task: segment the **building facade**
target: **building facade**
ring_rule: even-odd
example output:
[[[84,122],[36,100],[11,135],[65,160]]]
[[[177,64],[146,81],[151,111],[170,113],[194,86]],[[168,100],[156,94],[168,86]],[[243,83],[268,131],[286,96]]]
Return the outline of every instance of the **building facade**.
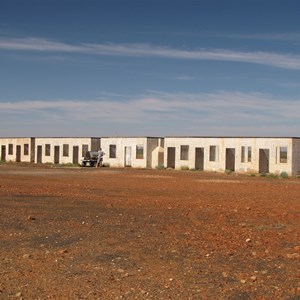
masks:
[[[122,167],[145,168],[154,168],[160,164],[163,164],[163,138],[155,137],[101,137],[101,147],[105,154],[103,161],[104,164],[107,164],[112,167]]]
[[[164,138],[158,137],[94,137],[90,138],[84,137],[56,137],[4,138],[0,138],[0,153],[1,161],[65,164],[80,164],[87,151],[98,151],[101,146],[105,154],[103,163],[113,167],[154,168],[163,166],[168,168],[181,169],[192,169],[218,172],[231,171],[239,173],[271,173],[278,174],[285,172],[290,175],[300,175],[300,137],[294,137],[177,137],[173,136]]]
[[[300,157],[299,153],[300,149],[300,138],[285,138],[241,137],[165,137],[165,159],[164,163],[166,167],[178,169],[194,169],[198,170],[222,172],[227,171],[232,171],[240,173],[270,173],[279,174],[286,171],[289,175],[296,175],[300,173],[299,163]]]
[[[1,160],[4,161],[25,162],[42,163],[67,164],[69,163],[76,164],[80,163],[82,158],[84,157],[87,151],[97,151],[100,147],[100,138],[84,138],[76,137],[72,138],[58,137],[40,137],[36,138],[30,137],[32,138],[0,138]]]
[[[1,161],[5,161],[26,162],[34,162],[34,155],[33,157],[34,146],[32,143],[32,138],[0,138],[0,151],[1,151],[0,155]]]

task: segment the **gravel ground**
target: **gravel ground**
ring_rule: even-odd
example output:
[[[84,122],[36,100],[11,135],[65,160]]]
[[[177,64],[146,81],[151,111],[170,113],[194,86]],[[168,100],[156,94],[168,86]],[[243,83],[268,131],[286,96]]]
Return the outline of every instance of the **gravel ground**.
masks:
[[[22,164],[0,164],[0,299],[198,299],[226,299],[235,300],[258,299],[279,299],[300,300],[300,178],[279,179],[186,171],[79,168],[68,168]]]

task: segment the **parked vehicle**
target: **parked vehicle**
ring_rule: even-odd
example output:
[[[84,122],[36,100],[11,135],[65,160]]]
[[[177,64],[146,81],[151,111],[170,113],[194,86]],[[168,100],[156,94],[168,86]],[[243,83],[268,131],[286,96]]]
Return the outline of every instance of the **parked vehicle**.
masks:
[[[86,156],[82,159],[81,164],[82,167],[92,167],[96,166],[97,162],[98,154],[98,152],[94,151],[87,151],[86,154]]]

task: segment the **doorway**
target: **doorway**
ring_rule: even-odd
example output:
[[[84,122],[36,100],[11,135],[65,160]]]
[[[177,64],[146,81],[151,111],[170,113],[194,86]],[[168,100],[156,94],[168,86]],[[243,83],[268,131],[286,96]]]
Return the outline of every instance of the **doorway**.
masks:
[[[55,164],[59,164],[59,160],[60,154],[59,156],[60,150],[60,146],[54,146],[54,162]]]
[[[6,161],[6,146],[3,145],[1,148],[1,161]]]
[[[73,164],[78,164],[79,160],[79,146],[73,146]]]
[[[43,146],[39,145],[37,147],[37,163],[42,163],[42,147]]]
[[[21,147],[22,146],[18,145],[16,147],[16,162],[21,162]]]
[[[226,157],[225,170],[231,171],[235,171],[235,148],[226,148]]]
[[[204,170],[204,148],[195,148],[195,169],[198,170],[202,170],[200,171]]]
[[[130,146],[126,146],[125,149],[125,167],[131,167],[131,148]]]
[[[259,149],[259,173],[269,173],[269,149]]]
[[[167,154],[167,168],[175,168],[175,147],[168,147]]]

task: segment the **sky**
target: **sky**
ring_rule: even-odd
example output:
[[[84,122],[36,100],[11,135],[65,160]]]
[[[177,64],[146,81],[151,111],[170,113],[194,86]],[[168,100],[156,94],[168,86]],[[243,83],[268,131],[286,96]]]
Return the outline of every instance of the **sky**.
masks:
[[[300,136],[300,1],[294,0],[82,0],[0,0],[0,137],[36,137],[167,136]]]

